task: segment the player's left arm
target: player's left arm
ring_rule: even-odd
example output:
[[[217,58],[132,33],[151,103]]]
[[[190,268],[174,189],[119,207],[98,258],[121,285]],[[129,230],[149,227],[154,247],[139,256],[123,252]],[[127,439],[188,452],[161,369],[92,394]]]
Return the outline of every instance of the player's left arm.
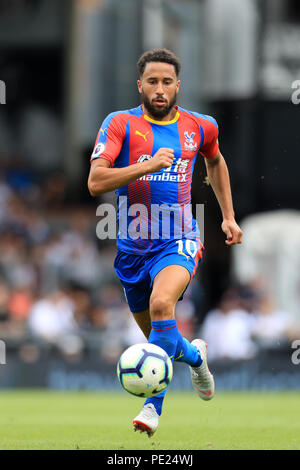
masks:
[[[228,239],[224,242],[229,246],[242,243],[242,231],[236,222],[235,219],[229,175],[228,168],[224,158],[219,149],[218,152],[214,157],[204,159],[206,165],[208,180],[212,187],[217,199],[222,212],[223,220],[221,227]]]

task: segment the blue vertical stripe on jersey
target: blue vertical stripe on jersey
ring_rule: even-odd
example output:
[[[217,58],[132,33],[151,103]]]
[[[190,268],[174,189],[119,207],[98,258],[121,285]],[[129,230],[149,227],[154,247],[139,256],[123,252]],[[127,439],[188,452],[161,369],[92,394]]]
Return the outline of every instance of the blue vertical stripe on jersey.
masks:
[[[203,144],[204,140],[204,131],[202,126],[200,124],[201,143],[200,141],[199,152]]]

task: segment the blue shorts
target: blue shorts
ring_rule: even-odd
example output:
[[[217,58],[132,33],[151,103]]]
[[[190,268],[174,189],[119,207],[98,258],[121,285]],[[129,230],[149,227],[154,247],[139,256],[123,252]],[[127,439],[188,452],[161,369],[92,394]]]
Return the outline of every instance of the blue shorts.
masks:
[[[184,267],[190,272],[191,280],[194,275],[199,261],[201,259],[203,247],[199,239],[183,239],[181,240],[172,240],[159,252],[148,255],[139,255],[118,251],[114,264],[115,270],[124,288],[125,293],[131,312],[136,313],[149,309],[149,301],[155,276],[165,267],[171,265],[179,265]],[[182,300],[183,296],[178,300]]]

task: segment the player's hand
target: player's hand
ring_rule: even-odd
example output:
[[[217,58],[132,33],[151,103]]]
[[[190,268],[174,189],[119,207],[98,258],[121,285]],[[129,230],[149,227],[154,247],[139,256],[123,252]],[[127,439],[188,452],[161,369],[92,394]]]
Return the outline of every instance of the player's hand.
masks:
[[[150,168],[150,172],[153,173],[159,171],[163,168],[167,168],[172,166],[173,161],[174,157],[174,150],[169,148],[160,148],[155,154],[151,160],[149,160]]]
[[[243,233],[242,231],[234,219],[230,220],[224,219],[221,226],[224,233],[226,234],[227,238],[225,242],[228,246],[229,246],[242,243],[242,237]]]

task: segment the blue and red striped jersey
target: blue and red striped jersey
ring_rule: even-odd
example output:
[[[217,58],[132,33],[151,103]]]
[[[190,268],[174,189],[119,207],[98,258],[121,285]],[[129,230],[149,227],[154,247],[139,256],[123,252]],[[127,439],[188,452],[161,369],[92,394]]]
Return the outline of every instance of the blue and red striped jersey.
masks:
[[[117,217],[118,227],[117,245],[119,250],[131,253],[138,253],[145,254],[158,251],[171,239],[188,237],[201,238],[196,220],[192,218],[191,203],[191,186],[193,170],[198,153],[207,158],[213,158],[218,152],[218,125],[214,118],[184,109],[176,106],[177,113],[173,121],[155,121],[143,113],[142,105],[133,109],[111,113],[103,122],[97,136],[91,160],[102,158],[108,160],[113,168],[125,167],[151,158],[161,148],[174,148],[174,158],[172,166],[144,176],[129,184],[116,190],[118,209]],[[162,225],[164,220],[159,207],[171,208],[169,233]],[[136,236],[138,222],[143,236]],[[184,225],[186,219],[191,222]],[[146,220],[146,225],[141,222]]]

